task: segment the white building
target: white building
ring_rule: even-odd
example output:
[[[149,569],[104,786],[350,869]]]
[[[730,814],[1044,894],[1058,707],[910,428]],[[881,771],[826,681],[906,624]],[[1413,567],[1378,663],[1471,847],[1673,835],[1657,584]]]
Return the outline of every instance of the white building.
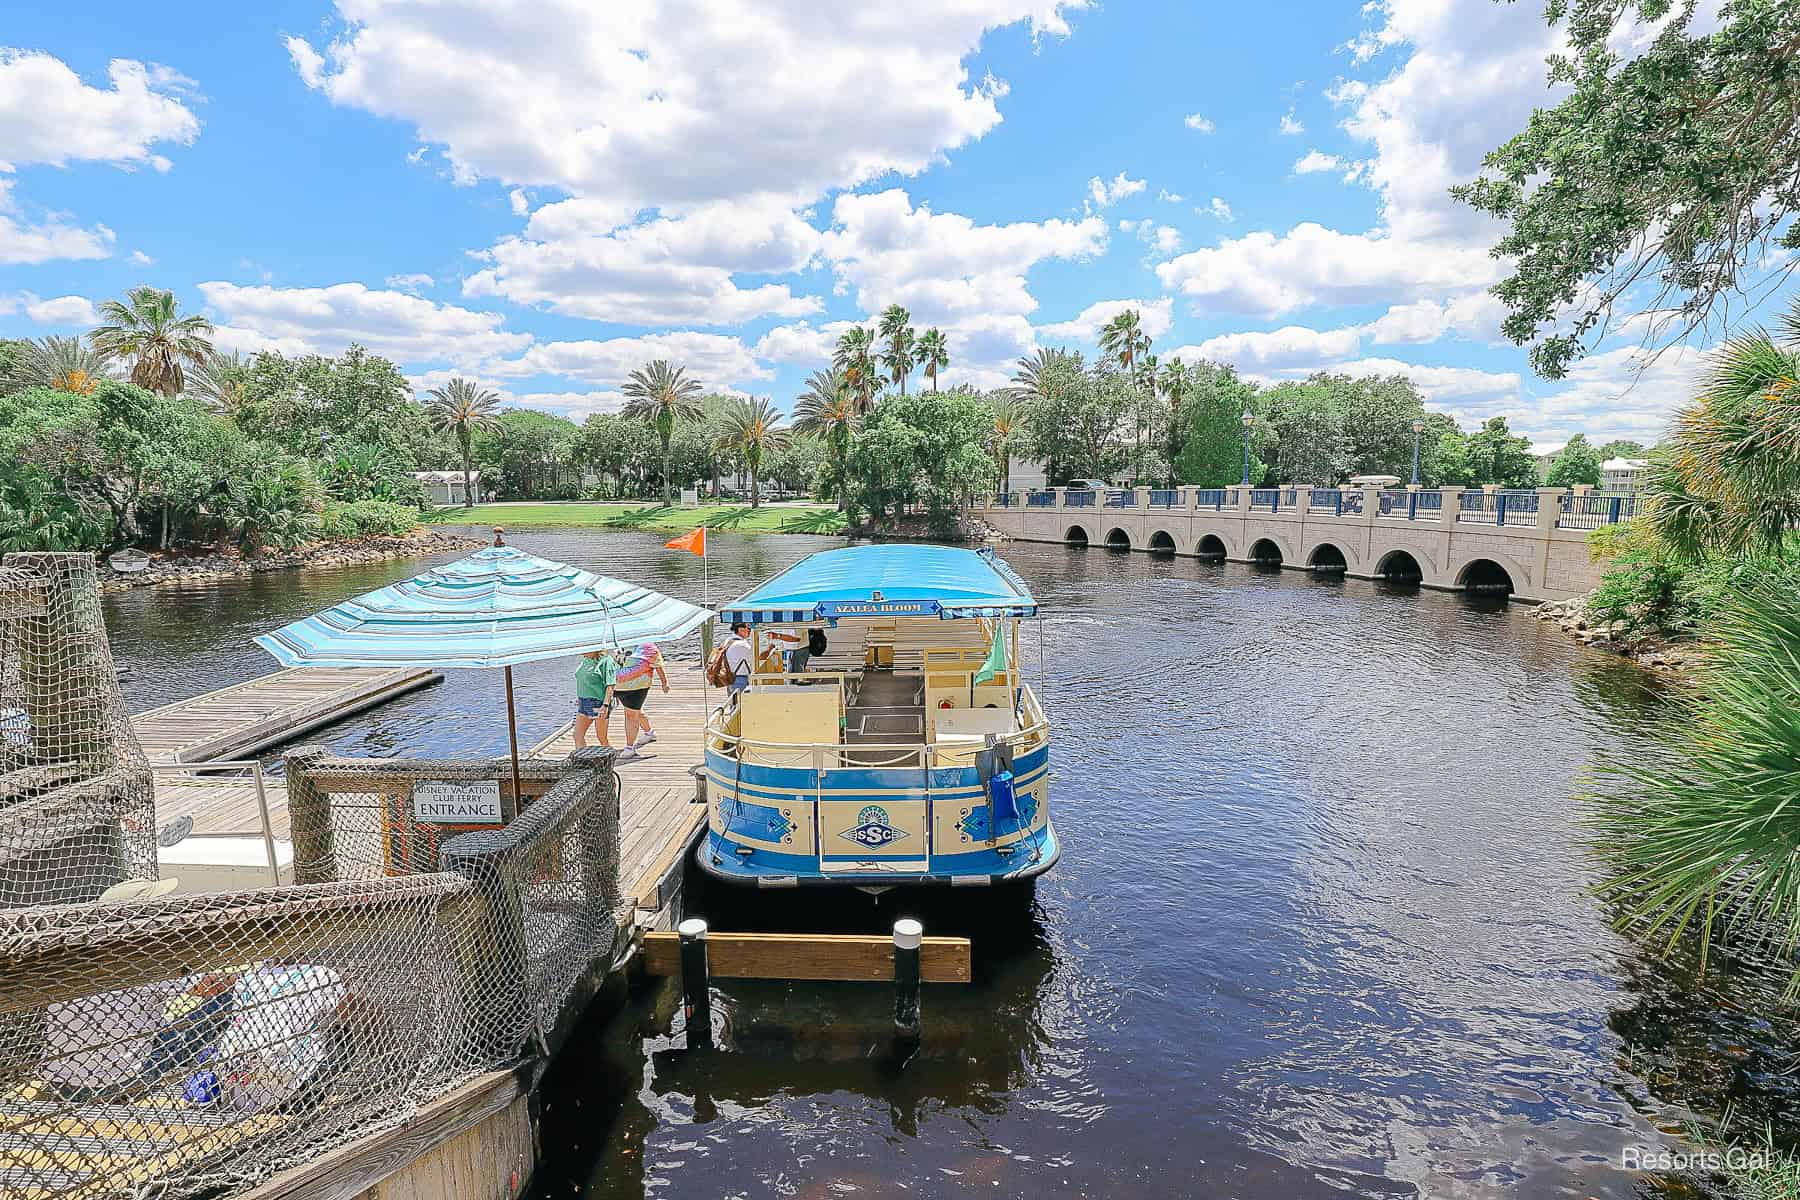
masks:
[[[1649,463],[1648,459],[1611,458],[1601,464],[1602,479],[1601,486],[1604,491],[1614,493],[1636,494],[1641,488]]]
[[[1047,480],[1044,464],[1035,460],[1018,456],[1011,456],[1008,466],[1008,477],[1011,489],[1015,491],[1025,491],[1047,487]]]
[[[432,503],[442,506],[448,505],[461,506],[464,502],[464,477],[460,470],[448,471],[424,471],[412,473],[414,478],[421,484]],[[475,470],[470,477],[476,502],[480,502],[482,494],[481,472]]]

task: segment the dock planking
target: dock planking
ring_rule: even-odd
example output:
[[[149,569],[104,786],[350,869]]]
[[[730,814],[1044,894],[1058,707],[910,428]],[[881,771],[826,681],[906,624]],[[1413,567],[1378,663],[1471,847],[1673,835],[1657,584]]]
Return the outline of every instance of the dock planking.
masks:
[[[189,764],[248,756],[360,711],[441,680],[441,673],[427,669],[321,668],[291,668],[138,714],[131,719],[138,741],[153,764]]]
[[[669,664],[670,693],[665,695],[655,684],[645,708],[659,739],[645,748],[639,758],[617,764],[621,784],[620,879],[639,908],[654,911],[663,907],[663,882],[678,870],[682,856],[706,820],[706,806],[694,803],[695,783],[689,769],[703,761],[703,735],[709,701],[715,706],[725,698],[721,689],[705,689],[702,671],[693,664]],[[573,720],[531,748],[531,757],[563,757],[573,749]],[[621,708],[615,706],[611,723],[613,745],[624,746]]]

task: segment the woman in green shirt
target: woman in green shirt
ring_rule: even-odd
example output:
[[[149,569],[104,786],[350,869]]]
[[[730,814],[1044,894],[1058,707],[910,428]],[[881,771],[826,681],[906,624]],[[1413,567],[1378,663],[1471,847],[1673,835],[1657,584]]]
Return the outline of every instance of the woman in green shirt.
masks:
[[[577,749],[586,747],[588,730],[593,727],[601,746],[611,748],[608,725],[613,700],[617,666],[611,651],[597,650],[584,653],[576,671],[577,713],[574,722],[574,744]]]

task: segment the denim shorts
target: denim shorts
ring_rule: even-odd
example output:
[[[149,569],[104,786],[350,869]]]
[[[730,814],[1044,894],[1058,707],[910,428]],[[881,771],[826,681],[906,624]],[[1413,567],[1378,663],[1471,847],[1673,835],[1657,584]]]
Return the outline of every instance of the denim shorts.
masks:
[[[578,714],[591,718],[609,714],[610,706],[604,706],[601,699],[587,697],[578,697]]]

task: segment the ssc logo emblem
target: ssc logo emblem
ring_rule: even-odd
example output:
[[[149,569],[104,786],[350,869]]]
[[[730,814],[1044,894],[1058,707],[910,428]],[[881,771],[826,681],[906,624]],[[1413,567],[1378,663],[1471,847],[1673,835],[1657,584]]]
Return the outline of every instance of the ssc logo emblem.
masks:
[[[909,836],[905,831],[893,827],[889,822],[888,812],[879,805],[867,805],[858,814],[858,825],[841,833],[840,837],[868,848],[881,848]]]

